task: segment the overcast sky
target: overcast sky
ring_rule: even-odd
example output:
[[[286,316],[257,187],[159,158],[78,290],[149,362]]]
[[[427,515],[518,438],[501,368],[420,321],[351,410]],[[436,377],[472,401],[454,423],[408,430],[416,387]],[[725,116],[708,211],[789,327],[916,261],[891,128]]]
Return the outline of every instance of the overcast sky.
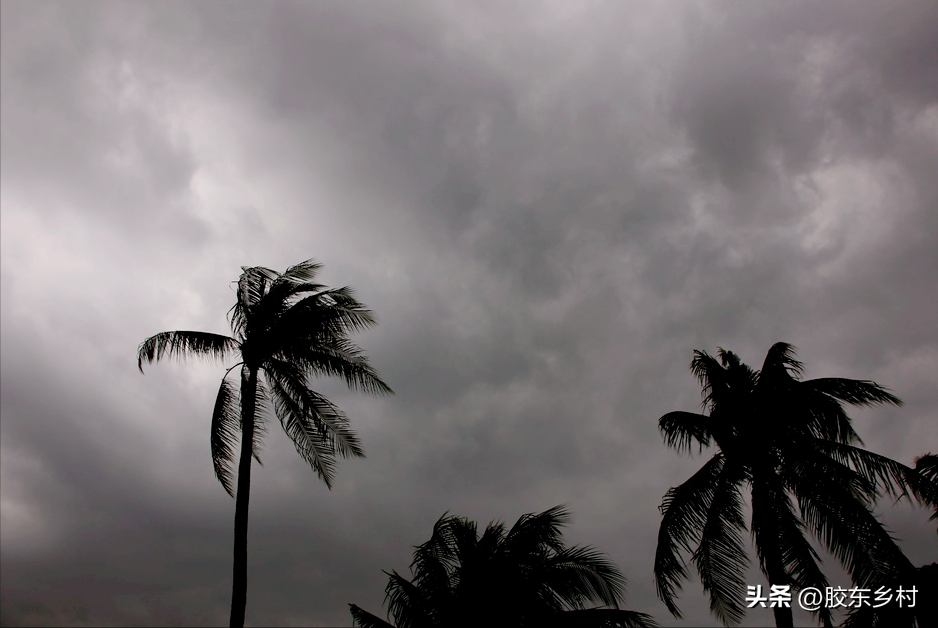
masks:
[[[700,389],[687,368],[694,349],[730,348],[757,369],[774,341],[792,342],[811,377],[871,378],[902,397],[905,407],[850,411],[868,448],[906,463],[938,447],[938,7],[933,0],[790,2],[172,2],[2,1],[2,258],[2,413],[0,527],[2,622],[6,625],[210,625],[227,623],[230,600],[234,503],[212,474],[208,425],[224,364],[164,363],[136,371],[137,344],[162,329],[229,332],[225,318],[242,265],[284,268],[309,257],[324,263],[323,283],[352,286],[379,319],[378,328],[355,337],[397,396],[369,399],[328,380],[315,385],[348,413],[368,458],[341,461],[331,492],[304,463],[276,422],[272,423],[250,493],[248,625],[350,625],[349,601],[383,616],[384,569],[407,573],[413,550],[446,510],[484,523],[567,504],[574,515],[565,539],[605,551],[629,579],[626,607],[651,614],[665,626],[718,625],[696,580],[688,581],[679,600],[686,619],[675,621],[655,595],[652,571],[662,495],[691,475],[709,456],[682,457],[664,446],[656,422],[666,411],[700,409]],[[921,506],[886,501],[882,514],[915,565],[938,560],[934,524]],[[826,559],[831,585],[850,585],[832,557]],[[748,614],[747,626],[773,622],[764,611]]]

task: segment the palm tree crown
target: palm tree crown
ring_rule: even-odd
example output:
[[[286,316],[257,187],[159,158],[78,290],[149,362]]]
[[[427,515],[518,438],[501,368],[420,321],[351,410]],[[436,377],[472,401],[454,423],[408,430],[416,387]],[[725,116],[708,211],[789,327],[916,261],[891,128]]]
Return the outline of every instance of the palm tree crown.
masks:
[[[902,404],[899,399],[874,382],[835,378],[801,381],[802,366],[790,345],[778,342],[770,349],[760,372],[752,369],[731,352],[719,349],[718,359],[698,350],[690,367],[701,383],[708,415],[671,411],[658,422],[667,444],[682,452],[715,444],[718,450],[691,479],[667,492],[660,507],[662,514],[654,569],[658,595],[677,618],[676,593],[687,574],[681,552],[691,553],[705,591],[710,594],[712,612],[728,626],[743,618],[747,554],[743,546],[745,524],[742,488],[750,491],[752,515],[749,527],[763,573],[772,585],[790,585],[792,593],[809,586],[825,590],[827,582],[819,567],[820,559],[803,533],[808,529],[836,556],[859,586],[883,580],[912,567],[871,510],[882,490],[898,495],[908,492],[910,468],[856,446],[862,443],[842,405]],[[791,625],[791,609],[774,609],[777,625]],[[831,623],[830,609],[821,608],[818,613],[823,623]]]
[[[435,523],[431,540],[417,547],[411,567],[413,578],[408,580],[392,570],[386,590],[389,614],[398,628],[424,628],[474,626],[578,626],[651,628],[656,625],[646,614],[617,609],[626,580],[615,566],[590,547],[564,547],[559,529],[568,519],[567,511],[560,505],[542,513],[523,515],[509,531],[502,523],[490,523],[479,537],[476,523],[464,518],[444,515]],[[352,604],[351,611],[356,623],[364,628],[393,628],[392,624]],[[587,608],[592,603],[603,607]]]
[[[351,288],[330,289],[313,281],[321,265],[309,260],[288,268],[283,274],[263,267],[245,267],[237,283],[237,301],[228,313],[233,337],[204,332],[184,331],[163,332],[146,339],[138,348],[138,367],[169,357],[205,357],[240,360],[228,369],[219,388],[211,422],[211,451],[215,474],[226,491],[233,496],[235,452],[239,438],[241,442],[235,520],[235,570],[231,625],[242,625],[246,584],[246,541],[251,457],[256,459],[268,416],[272,410],[298,451],[330,489],[333,482],[336,457],[364,456],[363,451],[344,414],[330,401],[307,386],[311,376],[339,376],[353,389],[375,394],[389,394],[393,392],[369,364],[359,347],[349,340],[349,334],[375,325],[373,314],[354,298]],[[229,379],[230,372],[240,365],[240,390]]]

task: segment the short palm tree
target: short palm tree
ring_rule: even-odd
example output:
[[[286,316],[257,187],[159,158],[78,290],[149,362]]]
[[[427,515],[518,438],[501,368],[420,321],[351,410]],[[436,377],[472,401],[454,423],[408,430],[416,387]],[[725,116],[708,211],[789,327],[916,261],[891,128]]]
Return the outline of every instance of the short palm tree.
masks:
[[[367,628],[449,628],[485,626],[538,627],[594,627],[651,628],[657,624],[647,615],[618,608],[626,580],[615,566],[590,547],[564,547],[560,529],[570,517],[564,507],[558,506],[541,513],[523,515],[509,531],[502,523],[489,523],[480,538],[476,523],[463,518],[443,515],[436,523],[430,540],[417,547],[411,567],[412,579],[408,580],[392,571],[386,591],[390,623],[352,604],[351,613],[357,625]],[[587,607],[592,603],[602,607]]]
[[[138,349],[138,368],[163,358],[204,356],[220,359],[239,359],[222,378],[211,422],[211,450],[215,475],[229,495],[236,496],[233,491],[235,451],[240,437],[236,499],[233,586],[230,626],[243,626],[246,605],[248,512],[252,455],[256,459],[266,419],[271,407],[301,456],[331,489],[336,456],[365,456],[342,411],[328,400],[308,387],[310,376],[341,376],[351,388],[376,395],[393,392],[370,365],[358,346],[349,340],[349,333],[375,325],[371,312],[355,299],[350,288],[330,289],[313,281],[321,265],[309,260],[280,273],[263,267],[244,267],[237,286],[237,301],[229,312],[233,337],[204,332],[184,331],[161,332],[145,340]],[[233,369],[240,366],[240,392],[228,377]]]
[[[667,444],[682,452],[715,444],[719,450],[688,481],[667,491],[660,508],[662,513],[654,569],[658,595],[676,617],[680,617],[675,595],[687,573],[681,552],[691,553],[705,591],[710,594],[711,611],[728,626],[743,618],[748,558],[743,544],[744,522],[743,488],[748,489],[752,501],[750,528],[761,570],[771,585],[789,586],[793,595],[803,587],[827,587],[818,556],[804,535],[810,530],[843,565],[858,586],[886,580],[912,567],[871,509],[882,491],[904,496],[909,488],[909,467],[855,446],[862,443],[842,405],[902,404],[899,399],[874,382],[834,378],[801,381],[802,366],[790,345],[778,342],[769,351],[760,372],[749,368],[734,353],[719,349],[719,360],[698,350],[690,367],[702,385],[707,414],[670,412],[658,422]],[[792,626],[791,608],[773,607],[777,626]],[[832,620],[829,609],[820,608],[818,617],[828,626]]]

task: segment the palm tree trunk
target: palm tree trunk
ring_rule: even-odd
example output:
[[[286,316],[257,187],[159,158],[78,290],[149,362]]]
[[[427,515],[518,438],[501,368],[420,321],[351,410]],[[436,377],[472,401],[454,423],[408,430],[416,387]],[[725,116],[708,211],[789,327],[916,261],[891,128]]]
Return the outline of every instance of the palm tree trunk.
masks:
[[[776,626],[778,628],[793,628],[793,616],[791,607],[782,607],[778,606],[773,608]]]
[[[242,628],[244,623],[246,604],[247,572],[247,546],[248,512],[250,489],[251,461],[253,452],[254,416],[256,403],[257,371],[244,366],[242,370],[241,401],[242,423],[241,447],[236,498],[233,581],[230,624],[230,628]]]
[[[756,509],[759,509],[759,526],[756,541],[761,548],[763,569],[770,586],[779,585],[791,584],[791,580],[786,573],[783,560],[783,552],[780,539],[780,502],[786,498],[784,488],[773,481],[774,471],[765,460],[761,462],[759,483],[754,483],[752,495],[753,521],[756,521]],[[793,628],[792,607],[776,606],[772,608],[775,620],[776,628]]]
[[[772,555],[769,578],[770,590],[773,584],[791,584],[791,579],[786,576],[782,563],[780,548],[774,546]],[[777,606],[772,608],[775,620],[776,628],[793,628],[793,614],[791,606]]]

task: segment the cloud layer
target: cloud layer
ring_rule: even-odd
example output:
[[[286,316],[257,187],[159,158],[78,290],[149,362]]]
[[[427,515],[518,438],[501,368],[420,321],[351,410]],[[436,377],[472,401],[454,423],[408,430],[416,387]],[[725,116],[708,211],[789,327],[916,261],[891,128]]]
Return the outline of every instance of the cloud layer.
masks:
[[[241,265],[281,268],[312,256],[324,263],[326,284],[351,285],[381,323],[357,339],[398,395],[388,400],[356,396],[332,381],[319,387],[350,415],[369,457],[340,463],[335,488],[328,492],[272,425],[252,490],[248,622],[257,625],[349,625],[348,601],[380,613],[386,570],[405,572],[412,552],[444,510],[486,522],[567,503],[575,516],[567,539],[606,551],[630,579],[627,606],[677,626],[653,592],[652,568],[661,496],[702,464],[667,451],[655,427],[662,413],[699,407],[699,390],[686,367],[695,349],[731,348],[756,367],[775,340],[794,343],[811,376],[874,379],[903,397],[905,407],[852,412],[868,448],[905,462],[938,447],[934,418],[938,412],[938,272],[938,13],[930,2],[644,3],[479,3],[370,6],[317,3],[60,3],[11,1],[2,3],[2,230],[2,474],[2,620],[5,625],[214,625],[228,621],[233,504],[212,476],[207,425],[223,366],[159,364],[140,377],[134,361],[137,343],[159,330],[196,329],[223,333]],[[884,503],[884,517],[916,565],[938,559],[926,510]],[[716,625],[695,581],[680,598],[687,625]]]

